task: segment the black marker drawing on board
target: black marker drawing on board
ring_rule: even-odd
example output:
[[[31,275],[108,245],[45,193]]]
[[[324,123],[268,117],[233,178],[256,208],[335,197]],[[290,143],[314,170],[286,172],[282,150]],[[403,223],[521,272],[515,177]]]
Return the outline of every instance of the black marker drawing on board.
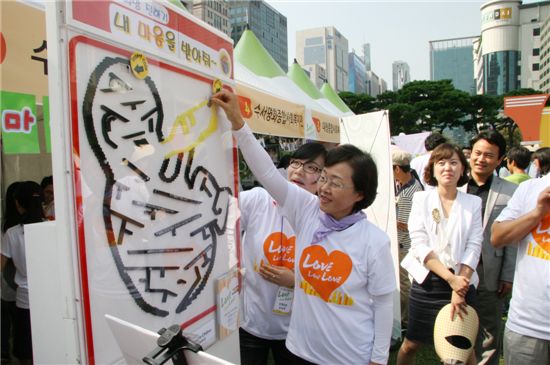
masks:
[[[163,317],[186,310],[201,295],[215,267],[219,238],[225,233],[230,199],[232,192],[230,188],[219,184],[218,180],[208,167],[193,163],[196,155],[209,153],[204,141],[212,132],[211,118],[208,132],[199,133],[202,139],[187,150],[170,154],[170,140],[166,140],[166,133],[177,122],[165,120],[163,101],[152,74],[139,81],[128,70],[129,60],[119,57],[105,57],[97,65],[89,77],[82,105],[82,114],[87,141],[103,174],[89,178],[102,180],[102,204],[96,216],[102,217],[105,245],[109,247],[119,276],[139,308],[152,315]],[[200,127],[208,122],[190,116],[191,126]],[[202,100],[199,106],[191,110],[194,114],[199,108],[208,108]],[[186,117],[190,111],[182,111]]]

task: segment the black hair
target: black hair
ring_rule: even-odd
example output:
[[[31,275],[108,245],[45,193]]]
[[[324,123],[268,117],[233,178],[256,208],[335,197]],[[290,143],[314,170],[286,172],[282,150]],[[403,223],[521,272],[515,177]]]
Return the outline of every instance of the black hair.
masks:
[[[399,168],[405,173],[408,173],[412,171],[412,169],[410,165],[411,164],[406,164],[408,165],[395,165],[400,167]]]
[[[445,143],[440,145],[432,152],[427,166],[424,171],[423,177],[425,182],[429,185],[433,186],[437,186],[438,184],[434,174],[434,164],[441,160],[446,159],[450,159],[455,152],[457,154],[461,163],[464,168],[463,172],[457,183],[457,186],[461,186],[468,182],[469,178],[468,174],[469,166],[465,157],[462,152],[461,148],[454,144],[449,143]]]
[[[544,176],[550,172],[550,147],[541,147],[543,148],[539,148],[535,153],[534,151],[532,158],[534,159],[532,160],[537,159],[539,163],[539,172],[540,176]]]
[[[40,184],[41,188],[43,189],[49,185],[53,185],[53,176],[47,176],[43,178]]]
[[[425,139],[424,144],[426,150],[428,151],[432,151],[438,146],[442,144],[447,142],[447,138],[440,134],[441,133],[433,132]]]
[[[10,228],[20,223],[20,215],[16,207],[15,198],[15,194],[21,182],[15,182],[10,184],[6,191],[5,200],[5,207],[3,216],[4,220],[2,228],[2,232],[6,232]]]
[[[291,155],[289,154],[284,154],[280,159],[277,165],[277,168],[284,168],[284,169],[288,168],[289,164],[291,160]]]
[[[374,202],[377,193],[378,179],[377,167],[371,155],[350,144],[344,144],[333,149],[328,152],[325,164],[326,168],[344,162],[349,164],[353,171],[352,180],[354,185],[355,191],[363,194],[363,199],[355,203],[353,207],[353,213],[368,207]]]
[[[513,161],[519,169],[525,170],[529,166],[531,159],[531,152],[527,148],[523,147],[512,147],[507,153],[506,157],[508,161],[512,162]]]
[[[42,197],[42,190],[39,184],[33,181],[25,181],[19,185],[15,193],[15,199],[25,211],[20,218],[20,224],[27,224],[40,222],[44,220],[44,215],[42,205],[43,200]]]
[[[471,140],[470,145],[473,147],[477,142],[481,140],[486,140],[490,145],[495,145],[499,148],[499,152],[498,159],[502,158],[506,153],[506,142],[503,136],[498,132],[494,130],[488,130],[481,132],[477,135]]]
[[[321,156],[326,160],[327,154],[326,148],[321,143],[315,142],[310,142],[304,144],[297,149],[293,152],[291,158],[294,159],[298,159],[308,161],[312,161]]]

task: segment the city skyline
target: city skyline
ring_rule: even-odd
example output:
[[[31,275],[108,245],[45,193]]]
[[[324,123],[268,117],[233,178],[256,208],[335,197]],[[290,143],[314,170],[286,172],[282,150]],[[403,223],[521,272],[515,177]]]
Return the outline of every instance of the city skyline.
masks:
[[[296,31],[324,26],[333,26],[349,40],[349,53],[354,49],[358,55],[362,55],[362,44],[370,42],[372,70],[382,77],[388,84],[392,84],[392,63],[399,60],[409,63],[411,80],[430,80],[429,61],[429,42],[442,39],[475,36],[481,34],[481,16],[480,7],[485,1],[420,2],[416,1],[385,2],[359,1],[333,1],[329,2],[301,0],[302,1],[267,0],[270,5],[287,17],[288,46],[289,64],[296,56]],[[305,18],[302,14],[309,14]]]

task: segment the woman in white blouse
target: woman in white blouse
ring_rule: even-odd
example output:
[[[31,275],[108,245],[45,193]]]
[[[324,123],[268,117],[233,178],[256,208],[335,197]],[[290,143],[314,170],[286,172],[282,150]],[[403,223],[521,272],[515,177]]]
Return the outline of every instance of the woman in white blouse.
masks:
[[[456,319],[466,311],[465,305],[473,300],[478,279],[475,269],[478,263],[482,239],[481,198],[458,191],[457,186],[463,186],[468,180],[466,158],[457,146],[445,143],[439,146],[432,152],[429,163],[424,172],[424,179],[426,183],[438,188],[428,191],[418,192],[414,195],[408,226],[411,239],[411,249],[401,264],[414,279],[409,296],[409,321],[406,336],[398,354],[397,365],[413,364],[416,353],[423,344],[433,345],[433,331],[435,319],[440,309],[449,302],[453,305],[451,317]],[[468,364],[476,364],[473,351]]]
[[[212,96],[212,101],[224,109],[232,125],[233,133],[244,157],[253,173],[279,205],[296,234],[294,299],[286,346],[295,357],[289,364],[387,364],[392,323],[393,294],[396,289],[395,278],[388,236],[367,220],[362,210],[371,205],[376,196],[377,182],[377,168],[371,156],[350,145],[339,146],[329,151],[317,185],[317,196],[285,180],[276,169],[269,156],[257,141],[241,117],[236,95],[223,91]]]

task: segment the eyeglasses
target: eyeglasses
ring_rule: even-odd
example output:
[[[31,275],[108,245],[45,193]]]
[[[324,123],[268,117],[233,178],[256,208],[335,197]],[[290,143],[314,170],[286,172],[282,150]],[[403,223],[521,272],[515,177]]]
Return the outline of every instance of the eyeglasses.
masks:
[[[339,181],[336,181],[332,179],[330,179],[325,175],[321,175],[318,180],[317,182],[319,186],[322,186],[328,183],[328,185],[331,189],[340,190],[344,190],[344,189],[352,187],[353,186],[348,186]]]
[[[315,163],[310,161],[304,163],[298,160],[292,160],[289,165],[291,167],[295,169],[300,169],[298,168],[303,167],[304,172],[308,173],[309,174],[318,174],[323,170]]]

